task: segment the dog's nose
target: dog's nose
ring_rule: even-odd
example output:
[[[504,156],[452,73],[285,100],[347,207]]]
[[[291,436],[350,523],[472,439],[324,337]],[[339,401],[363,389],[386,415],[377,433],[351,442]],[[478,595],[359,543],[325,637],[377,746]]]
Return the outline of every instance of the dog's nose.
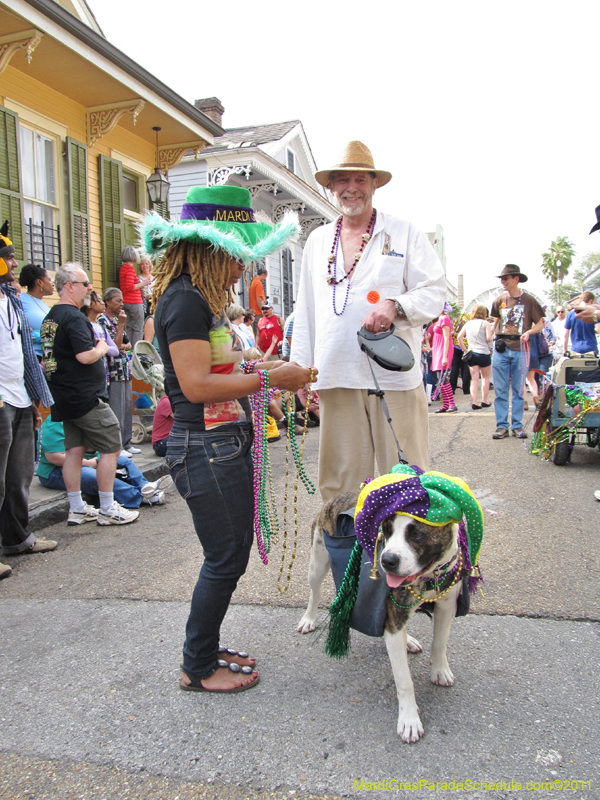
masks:
[[[393,570],[397,568],[400,560],[398,555],[392,552],[387,552],[387,551],[382,554],[381,559],[382,566],[387,570]]]

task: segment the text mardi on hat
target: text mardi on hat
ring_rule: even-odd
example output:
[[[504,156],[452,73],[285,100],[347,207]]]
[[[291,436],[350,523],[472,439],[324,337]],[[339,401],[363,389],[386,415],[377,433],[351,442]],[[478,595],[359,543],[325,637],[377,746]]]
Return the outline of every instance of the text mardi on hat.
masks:
[[[226,185],[209,187],[193,187],[188,191],[179,221],[167,221],[153,211],[149,213],[139,227],[144,249],[151,256],[161,255],[170,245],[183,240],[194,243],[206,242],[226,252],[233,258],[246,265],[259,260],[299,237],[300,229],[297,213],[287,212],[280,224],[274,225],[264,222],[257,222],[251,204],[250,192],[244,188]]]
[[[519,282],[525,282],[529,279],[525,274],[521,272],[519,266],[512,264],[507,264],[503,269],[501,273],[498,277],[499,278],[507,276],[519,276]]]
[[[590,234],[598,230],[600,230],[600,205],[596,207],[595,212],[597,220],[596,224],[594,225],[590,231]]]
[[[343,152],[338,163],[334,166],[326,170],[318,171],[315,175],[315,180],[320,184],[328,189],[330,183],[331,173],[340,171],[351,172],[367,172],[375,174],[378,182],[378,188],[384,186],[391,180],[392,176],[390,172],[379,170],[375,168],[372,154],[368,147],[359,141],[352,141],[345,145]]]

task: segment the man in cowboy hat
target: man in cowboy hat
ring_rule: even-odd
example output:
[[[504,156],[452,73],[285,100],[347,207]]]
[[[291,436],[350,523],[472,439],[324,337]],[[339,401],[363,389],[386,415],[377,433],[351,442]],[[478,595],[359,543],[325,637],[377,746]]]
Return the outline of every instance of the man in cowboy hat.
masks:
[[[396,434],[410,464],[428,469],[428,411],[420,370],[421,326],[439,315],[444,305],[446,286],[442,265],[425,235],[409,222],[373,209],[373,192],[391,181],[391,173],[376,168],[370,150],[359,141],[348,142],[337,164],[315,174],[316,180],[332,193],[342,214],[337,221],[313,231],[304,250],[290,359],[304,365],[313,364],[319,368],[320,432],[319,481],[322,498],[325,502],[341,492],[353,491],[374,472],[375,458],[380,473],[386,473],[398,460],[393,435],[381,410],[378,398],[367,393],[374,388],[367,356],[360,351],[356,334],[363,325],[375,332],[387,331],[392,324],[411,347],[416,365],[408,372],[389,372],[373,364],[380,387],[384,390]]]
[[[496,431],[493,435],[493,439],[503,439],[509,435],[508,408],[509,384],[512,384],[512,405],[511,426],[513,436],[523,439],[527,436],[523,427],[524,400],[523,393],[524,389],[523,354],[523,347],[528,345],[531,335],[542,331],[544,322],[543,310],[535,297],[521,290],[520,285],[528,280],[517,265],[507,263],[499,277],[504,291],[493,303],[490,315],[495,318],[495,351],[493,357],[493,379],[495,394]]]

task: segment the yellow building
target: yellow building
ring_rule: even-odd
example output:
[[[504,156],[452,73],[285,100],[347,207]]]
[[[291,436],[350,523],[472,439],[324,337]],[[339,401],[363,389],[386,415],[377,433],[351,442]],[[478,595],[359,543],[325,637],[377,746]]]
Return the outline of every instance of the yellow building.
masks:
[[[155,169],[157,156],[155,128],[160,128],[158,158],[163,174],[178,163],[187,152],[198,152],[224,130],[220,125],[186,101],[107,41],[84,0],[7,0],[0,5],[0,224],[8,218],[17,261],[39,263],[51,271],[68,260],[80,261],[89,272],[97,290],[116,284],[122,248],[137,241],[134,225],[151,205],[145,182]],[[155,206],[164,215],[168,213],[166,206]]]

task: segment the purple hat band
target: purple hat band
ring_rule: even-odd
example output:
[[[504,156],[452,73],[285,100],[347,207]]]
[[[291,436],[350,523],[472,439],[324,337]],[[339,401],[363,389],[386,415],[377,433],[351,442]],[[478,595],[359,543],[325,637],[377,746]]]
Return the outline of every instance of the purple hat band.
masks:
[[[246,223],[256,223],[253,209],[249,207],[239,207],[226,205],[210,204],[186,203],[183,206],[180,218],[182,220],[201,220],[221,222]]]

